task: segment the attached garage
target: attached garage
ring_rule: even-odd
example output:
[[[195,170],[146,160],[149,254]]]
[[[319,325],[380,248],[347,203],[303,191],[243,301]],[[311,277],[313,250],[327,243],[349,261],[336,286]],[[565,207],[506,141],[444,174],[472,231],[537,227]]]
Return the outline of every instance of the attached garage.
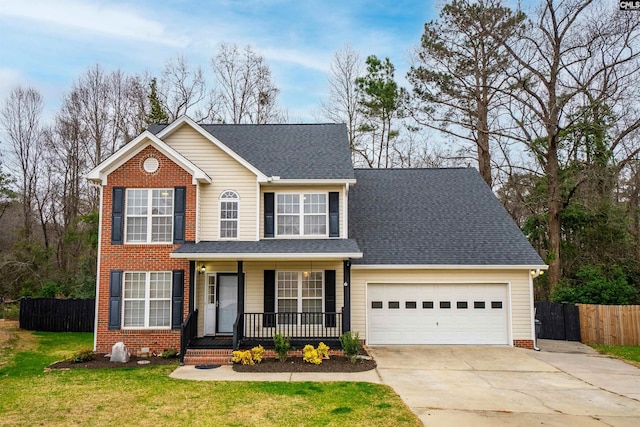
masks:
[[[367,287],[367,340],[369,344],[477,344],[510,345],[509,330],[509,293],[507,284],[449,284],[369,283]]]

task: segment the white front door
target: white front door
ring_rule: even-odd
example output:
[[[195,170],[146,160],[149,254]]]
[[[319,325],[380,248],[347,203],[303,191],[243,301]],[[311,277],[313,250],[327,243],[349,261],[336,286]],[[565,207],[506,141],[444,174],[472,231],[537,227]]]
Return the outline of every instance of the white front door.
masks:
[[[207,273],[205,284],[205,293],[204,328],[204,335],[215,335],[216,329],[216,307],[217,303],[216,294],[216,273]]]
[[[233,333],[233,325],[236,319],[237,313],[238,274],[230,274],[222,273],[218,275],[218,303],[217,332],[223,334],[229,334]]]

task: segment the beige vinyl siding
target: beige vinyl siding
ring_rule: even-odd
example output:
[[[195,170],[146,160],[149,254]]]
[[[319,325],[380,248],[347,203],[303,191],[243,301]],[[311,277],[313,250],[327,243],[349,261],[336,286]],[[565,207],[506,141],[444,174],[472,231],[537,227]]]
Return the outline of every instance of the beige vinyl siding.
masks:
[[[343,261],[245,261],[243,267],[245,274],[245,312],[254,313],[264,313],[264,270],[289,271],[313,271],[336,270],[336,311],[340,312],[344,304],[343,279]],[[199,310],[198,321],[198,335],[204,335],[204,293],[205,275],[197,274],[196,306]],[[205,262],[206,272],[225,272],[230,273],[237,272],[237,262]],[[200,267],[202,263],[198,262],[196,267]],[[323,293],[323,311],[324,307],[324,291]]]
[[[432,284],[483,283],[510,284],[511,297],[510,302],[512,336],[514,340],[532,340],[531,319],[532,301],[530,300],[529,281],[529,270],[430,270],[426,269],[388,270],[372,270],[366,269],[360,270],[351,268],[352,326],[353,331],[358,331],[361,338],[366,338],[366,283],[417,283]]]
[[[345,226],[346,222],[344,220],[345,215],[344,196],[344,185],[327,185],[313,186],[309,185],[303,186],[262,185],[260,191],[260,213],[259,217],[260,227],[259,231],[261,240],[264,236],[264,207],[262,202],[264,199],[264,192],[283,193],[318,193],[339,192],[339,207],[340,219],[339,224],[340,234],[340,238],[346,238]],[[328,214],[328,198],[327,200],[327,216]]]
[[[256,198],[257,190],[257,176],[235,160],[188,125],[183,125],[163,140],[169,145],[200,168],[212,178],[213,183],[200,185],[200,194],[198,218],[199,239],[203,241],[219,240],[219,197],[224,190],[233,190],[237,192],[240,198],[239,207],[239,240],[256,240],[256,212],[258,205]]]

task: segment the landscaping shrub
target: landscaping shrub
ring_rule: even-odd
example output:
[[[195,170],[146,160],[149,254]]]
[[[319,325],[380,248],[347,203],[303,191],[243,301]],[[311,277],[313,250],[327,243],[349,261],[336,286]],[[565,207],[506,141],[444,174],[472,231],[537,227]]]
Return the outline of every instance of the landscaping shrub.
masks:
[[[329,353],[330,347],[326,345],[322,342],[320,342],[317,348],[317,351],[320,357],[322,357],[324,359],[329,359]]]
[[[239,363],[243,365],[252,365],[255,363],[259,363],[263,360],[264,349],[260,344],[250,350],[241,350],[233,352],[232,362]]]
[[[636,291],[632,285],[628,283],[627,278],[621,268],[617,266],[585,265],[580,268],[577,273],[575,279],[562,279],[554,289],[551,294],[551,301],[556,302],[579,303],[588,304],[623,305],[632,303],[636,296]]]
[[[162,357],[166,359],[173,358],[177,357],[178,353],[178,350],[174,349],[167,349],[169,350],[164,350],[161,355]]]
[[[243,365],[253,365],[254,363],[252,355],[250,350],[240,350],[238,351],[234,351],[233,353],[232,362],[237,363],[239,363]]]
[[[72,357],[72,361],[75,363],[81,363],[93,360],[95,359],[95,353],[90,349],[84,349],[75,352]]]
[[[341,346],[344,353],[350,360],[353,364],[356,362],[360,346],[359,338],[359,334],[357,331],[354,335],[352,332],[348,331],[341,335],[340,340]]]
[[[291,349],[290,340],[288,337],[284,337],[281,333],[276,333],[273,338],[274,340],[274,348],[278,358],[281,362],[285,362],[287,358],[287,352]]]
[[[259,345],[255,347],[251,348],[252,358],[255,363],[259,363],[261,362],[263,358],[264,352],[265,351],[262,345]]]
[[[303,361],[317,365],[318,365],[322,363],[322,358],[319,354],[317,350],[311,345],[306,345],[303,349]]]

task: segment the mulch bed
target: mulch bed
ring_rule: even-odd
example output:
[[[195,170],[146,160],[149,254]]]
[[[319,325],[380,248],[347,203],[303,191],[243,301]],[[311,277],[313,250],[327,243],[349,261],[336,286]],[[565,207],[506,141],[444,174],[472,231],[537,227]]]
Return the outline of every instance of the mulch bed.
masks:
[[[82,368],[87,369],[110,368],[120,368],[124,367],[131,368],[140,368],[150,366],[166,365],[177,364],[178,360],[177,358],[165,358],[156,356],[148,358],[138,358],[135,356],[131,356],[129,361],[125,363],[111,362],[109,357],[105,357],[105,353],[97,353],[95,359],[87,362],[76,363],[70,360],[61,361],[52,364],[47,368],[54,369],[71,369]],[[138,364],[138,360],[148,360],[150,364]]]
[[[373,360],[359,360],[354,364],[350,362],[346,357],[334,356],[327,360],[323,360],[321,364],[316,365],[306,362],[300,357],[290,357],[284,363],[272,358],[264,359],[261,363],[252,365],[242,365],[234,364],[233,369],[238,372],[265,372],[269,373],[280,372],[358,372],[367,371],[375,368],[377,363]]]

